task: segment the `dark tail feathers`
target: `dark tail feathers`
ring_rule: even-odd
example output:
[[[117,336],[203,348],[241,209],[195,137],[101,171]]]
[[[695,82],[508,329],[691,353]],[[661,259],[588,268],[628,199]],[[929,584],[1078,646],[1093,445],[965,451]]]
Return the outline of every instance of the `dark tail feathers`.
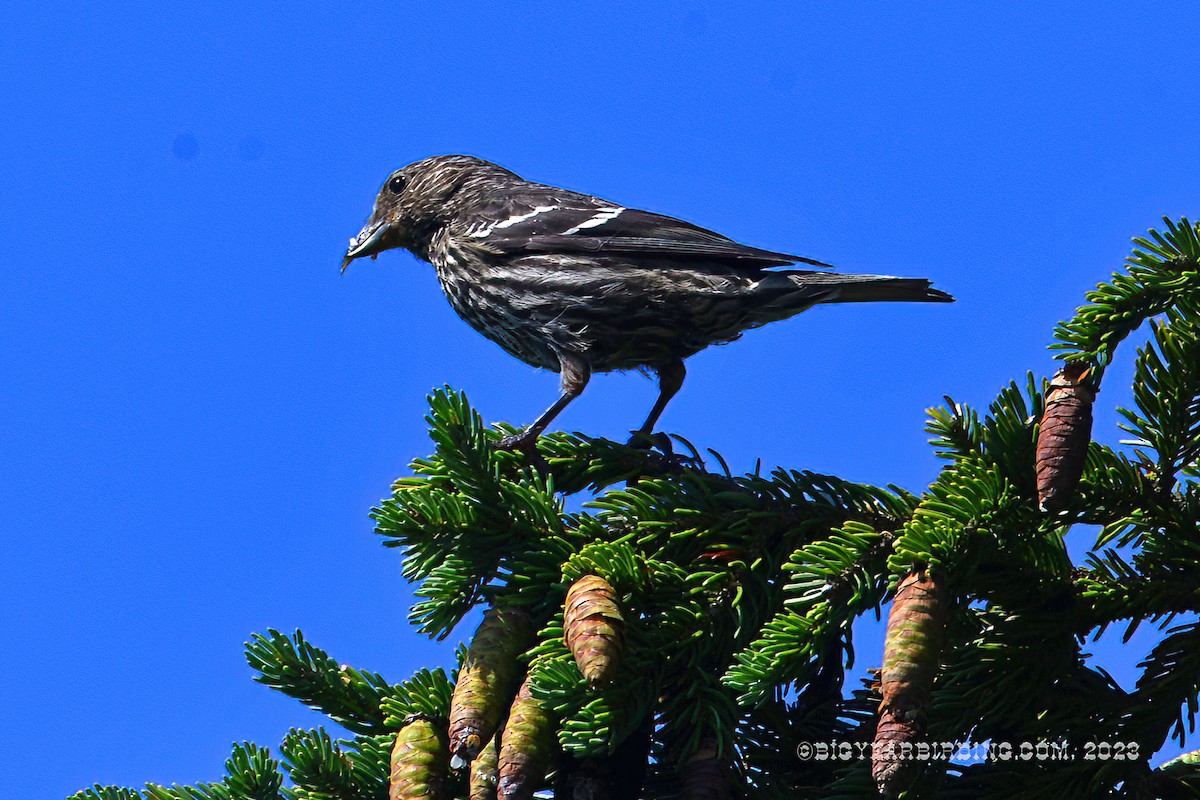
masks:
[[[931,282],[927,279],[872,275],[843,274],[811,271],[783,271],[774,273],[770,277],[785,280],[805,294],[811,293],[812,302],[820,303],[871,302],[878,301],[953,302],[954,297],[931,287]]]

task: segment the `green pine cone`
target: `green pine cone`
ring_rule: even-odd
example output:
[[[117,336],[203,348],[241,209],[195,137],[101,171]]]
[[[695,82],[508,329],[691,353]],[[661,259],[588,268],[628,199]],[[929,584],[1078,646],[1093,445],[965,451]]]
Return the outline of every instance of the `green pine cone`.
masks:
[[[497,797],[501,800],[530,800],[543,783],[554,746],[554,723],[549,713],[530,692],[530,677],[526,677],[512,705],[502,733],[499,751]]]
[[[717,745],[713,739],[707,737],[701,741],[699,749],[687,760],[682,772],[679,800],[730,800],[733,796],[733,786],[731,766],[728,760],[719,757]]]
[[[469,782],[469,800],[495,800],[496,796],[499,743],[500,734],[498,732],[471,763]]]
[[[872,771],[879,793],[885,797],[895,797],[909,785],[920,768],[922,762],[900,758],[903,746],[920,740],[925,732],[933,686],[941,654],[942,640],[948,612],[946,591],[941,580],[919,570],[906,576],[899,584],[888,619],[882,674],[882,699],[874,742]]]
[[[580,672],[591,686],[596,686],[611,683],[621,662],[624,649],[624,622],[613,587],[600,576],[586,575],[577,580],[568,591],[564,608],[564,637],[566,645],[573,655]]]
[[[415,717],[398,732],[392,752],[389,796],[390,800],[436,799],[442,797],[447,774],[449,757],[445,735],[432,721],[423,717]]]
[[[450,751],[465,761],[473,760],[495,733],[504,710],[513,696],[520,673],[517,658],[531,644],[534,634],[533,624],[524,611],[510,609],[492,608],[487,611],[472,641],[458,677],[451,701],[449,732]]]

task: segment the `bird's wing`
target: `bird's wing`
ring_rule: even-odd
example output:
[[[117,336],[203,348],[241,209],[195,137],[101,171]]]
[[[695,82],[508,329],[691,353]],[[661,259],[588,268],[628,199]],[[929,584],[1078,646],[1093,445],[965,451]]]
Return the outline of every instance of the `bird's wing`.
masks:
[[[829,265],[799,256],[751,247],[685,221],[641,210],[623,207],[601,199],[545,187],[537,191],[509,195],[476,208],[458,232],[462,239],[498,255],[514,257],[535,254],[557,254],[649,256],[667,260],[703,259],[757,268],[802,263],[825,267]]]

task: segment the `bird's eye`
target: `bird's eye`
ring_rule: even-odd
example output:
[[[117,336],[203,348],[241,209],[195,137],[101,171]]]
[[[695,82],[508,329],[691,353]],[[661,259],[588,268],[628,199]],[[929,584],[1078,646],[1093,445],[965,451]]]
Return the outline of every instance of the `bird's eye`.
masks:
[[[387,184],[387,187],[392,194],[398,195],[404,190],[406,183],[406,179],[400,175],[389,180]]]

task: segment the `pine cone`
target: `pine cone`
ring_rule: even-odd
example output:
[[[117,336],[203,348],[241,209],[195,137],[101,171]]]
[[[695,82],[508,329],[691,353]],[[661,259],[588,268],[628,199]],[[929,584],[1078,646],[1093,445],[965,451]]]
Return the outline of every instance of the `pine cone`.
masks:
[[[495,800],[496,796],[498,757],[498,745],[500,734],[496,733],[487,745],[471,763],[469,783],[469,800]]]
[[[501,800],[530,800],[535,792],[542,787],[554,745],[554,725],[549,713],[530,692],[530,678],[526,677],[512,705],[502,733],[499,751],[497,797]]]
[[[566,645],[573,655],[580,672],[590,685],[595,686],[611,683],[621,662],[624,646],[624,623],[613,588],[607,581],[597,575],[585,575],[577,580],[568,590],[564,610],[564,637]]]
[[[1046,512],[1057,512],[1066,506],[1075,490],[1082,475],[1092,428],[1092,407],[1097,389],[1086,380],[1090,369],[1087,364],[1073,363],[1064,366],[1051,381],[1046,396],[1045,407],[1038,433],[1035,458],[1039,507]]]
[[[495,732],[504,710],[512,698],[519,675],[518,657],[531,643],[534,633],[532,622],[522,610],[492,608],[487,611],[472,641],[458,677],[451,701],[449,732],[450,751],[465,762],[474,759]]]
[[[608,759],[592,758],[579,760],[565,758],[560,760],[556,772],[557,778],[553,797],[557,800],[612,800],[614,796],[608,785],[613,776]]]
[[[1160,765],[1156,771],[1169,775],[1181,777],[1190,777],[1200,773],[1200,750],[1186,752]]]
[[[448,768],[448,754],[445,734],[429,719],[422,717],[414,717],[398,732],[391,756],[389,800],[437,799],[442,797]]]
[[[924,734],[933,685],[939,660],[947,613],[945,590],[939,579],[930,578],[922,571],[916,571],[905,577],[899,584],[888,619],[882,674],[882,700],[879,710],[880,716],[874,741],[872,772],[878,791],[885,797],[894,797],[907,787],[921,767],[921,762],[899,758],[899,747],[907,743],[915,743]]]
[[[680,800],[730,800],[733,796],[732,776],[728,760],[719,757],[716,742],[709,737],[702,741],[698,750],[687,761],[683,769],[680,796]]]

